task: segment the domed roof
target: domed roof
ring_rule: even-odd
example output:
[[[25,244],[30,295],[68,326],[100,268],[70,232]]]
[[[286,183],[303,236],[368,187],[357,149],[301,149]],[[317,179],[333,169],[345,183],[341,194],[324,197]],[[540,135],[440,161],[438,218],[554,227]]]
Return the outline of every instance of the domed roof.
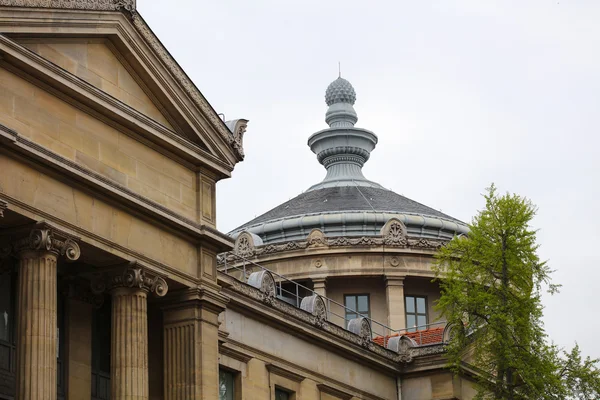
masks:
[[[335,103],[346,103],[354,105],[356,100],[356,95],[355,91],[353,87],[349,81],[343,78],[339,77],[334,81],[327,87],[325,97],[327,105],[330,106]]]
[[[310,136],[308,143],[318,160],[327,170],[326,177],[303,193],[230,232],[235,237],[245,231],[259,236],[264,244],[306,239],[312,229],[318,228],[327,236],[370,236],[379,235],[382,228],[389,219],[396,218],[405,224],[408,236],[422,238],[450,240],[456,235],[469,233],[467,225],[441,212],[386,189],[377,183],[369,180],[362,174],[362,167],[369,159],[371,151],[377,146],[378,138],[373,132],[354,126],[357,116],[353,107],[356,97],[354,89],[348,81],[340,77],[330,84],[326,92],[326,100],[329,107],[326,114],[326,121],[330,127]]]

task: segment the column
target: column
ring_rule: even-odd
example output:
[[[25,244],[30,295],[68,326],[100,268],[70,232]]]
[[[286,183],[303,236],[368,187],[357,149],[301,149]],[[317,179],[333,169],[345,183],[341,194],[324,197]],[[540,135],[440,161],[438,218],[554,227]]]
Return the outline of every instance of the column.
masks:
[[[327,297],[326,294],[326,278],[314,278],[313,280],[312,278],[314,292],[323,297]]]
[[[132,263],[120,273],[114,273],[96,280],[92,284],[92,290],[96,293],[101,293],[107,289],[111,295],[112,301],[111,339],[111,400],[144,400],[149,398],[148,379],[148,342],[147,319],[147,293],[153,293],[158,296],[164,296],[167,292],[168,287],[164,279],[149,273]]]
[[[28,234],[15,241],[13,249],[19,259],[19,269],[17,293],[17,307],[18,311],[16,361],[16,398],[21,400],[40,399],[55,399],[57,391],[57,262],[59,255],[65,255],[67,259],[73,261],[79,259],[80,251],[78,245],[71,239],[45,224],[39,224]]]
[[[222,295],[212,288],[193,288],[174,294],[168,304],[163,308],[164,336],[164,396],[166,400],[189,399],[219,400],[218,386],[219,382],[218,368],[219,364],[218,337],[219,315],[225,308],[228,298]]]
[[[404,292],[404,277],[394,277],[386,276],[386,297],[388,312],[388,326],[395,330],[405,329],[406,327],[405,305]]]

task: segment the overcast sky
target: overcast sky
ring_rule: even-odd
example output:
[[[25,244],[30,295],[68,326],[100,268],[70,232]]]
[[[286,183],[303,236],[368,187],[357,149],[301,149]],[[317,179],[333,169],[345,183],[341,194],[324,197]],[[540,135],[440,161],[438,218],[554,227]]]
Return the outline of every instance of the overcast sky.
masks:
[[[237,166],[231,179],[218,183],[218,228],[226,232],[302,192],[325,176],[325,171],[306,144],[309,135],[326,127],[324,93],[328,84],[337,77],[338,61],[342,64],[342,76],[352,83],[357,93],[358,126],[374,131],[380,140],[364,170],[367,177],[401,194],[467,222],[484,205],[481,194],[492,181],[501,189],[529,197],[540,208],[534,223],[539,232],[540,254],[556,271],[554,281],[563,285],[561,293],[545,300],[546,327],[554,342],[571,347],[578,340],[585,354],[600,358],[599,280],[600,178],[600,1],[558,0],[355,1],[351,0],[253,1],[138,0],[138,10],[216,110],[230,119],[245,118],[250,120],[245,139],[245,161]]]

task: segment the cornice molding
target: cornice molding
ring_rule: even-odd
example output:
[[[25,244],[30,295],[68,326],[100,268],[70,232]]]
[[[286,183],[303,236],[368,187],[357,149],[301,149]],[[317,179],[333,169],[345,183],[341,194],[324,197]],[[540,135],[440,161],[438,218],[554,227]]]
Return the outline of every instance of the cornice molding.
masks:
[[[303,381],[306,377],[302,375],[296,373],[284,367],[269,363],[266,366],[267,370],[271,373],[291,380],[299,383]]]
[[[254,356],[248,354],[230,347],[224,342],[219,348],[219,353],[222,355],[227,356],[234,359],[244,363],[248,363]]]
[[[325,384],[317,384],[317,388],[318,388],[320,392],[326,393],[336,397],[342,400],[351,400],[353,396],[351,393],[345,392],[329,385]]]
[[[200,224],[181,215],[164,206],[153,201],[105,177],[55,153],[40,145],[20,135],[12,129],[0,124],[0,143],[4,142],[7,148],[11,149],[37,161],[56,171],[59,171],[62,177],[68,177],[84,183],[88,187],[92,187],[99,193],[115,200],[121,205],[126,204],[137,211],[147,215],[153,219],[164,223],[180,231],[197,239],[203,239],[212,243],[219,249],[231,249],[234,241],[226,235],[207,225]]]
[[[31,8],[42,8],[63,9],[82,10],[105,11],[127,11],[131,12],[135,11],[135,0],[54,0],[50,1],[46,0],[0,0],[0,6]]]

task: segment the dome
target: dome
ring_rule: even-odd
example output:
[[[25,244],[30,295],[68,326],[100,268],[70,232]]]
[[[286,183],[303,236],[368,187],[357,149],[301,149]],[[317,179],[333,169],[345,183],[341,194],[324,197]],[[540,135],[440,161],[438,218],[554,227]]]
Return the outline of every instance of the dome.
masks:
[[[339,77],[334,81],[327,87],[325,97],[327,105],[330,106],[336,103],[346,103],[354,105],[356,98],[356,94],[354,88],[348,80]]]
[[[357,116],[353,108],[356,97],[354,89],[348,81],[340,77],[331,83],[326,91],[326,100],[329,107],[325,118],[330,127],[309,136],[308,144],[327,171],[325,178],[296,197],[274,208],[230,232],[233,237],[245,232],[258,236],[264,245],[297,240],[305,240],[312,229],[318,229],[327,237],[350,237],[377,236],[387,221],[395,217],[405,225],[408,236],[413,238],[451,240],[455,235],[468,234],[468,225],[439,211],[386,189],[378,183],[369,180],[362,174],[362,167],[369,159],[379,140],[373,132],[355,126]]]

